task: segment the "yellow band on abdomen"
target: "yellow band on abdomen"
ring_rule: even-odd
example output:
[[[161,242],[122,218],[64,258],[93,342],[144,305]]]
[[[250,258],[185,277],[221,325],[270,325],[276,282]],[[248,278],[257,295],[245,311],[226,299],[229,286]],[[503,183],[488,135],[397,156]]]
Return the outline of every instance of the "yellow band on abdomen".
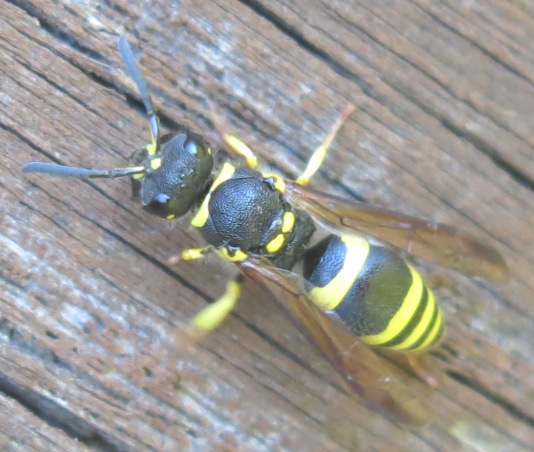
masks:
[[[381,345],[393,339],[402,332],[404,328],[415,314],[422,298],[424,288],[422,279],[418,272],[406,263],[412,276],[412,284],[399,309],[389,322],[385,330],[380,333],[372,335],[362,336],[361,339],[365,342],[372,345]]]
[[[393,350],[404,350],[412,347],[423,338],[434,318],[434,313],[437,308],[433,293],[427,288],[427,303],[423,314],[418,323],[408,337],[399,344],[388,347]]]
[[[323,287],[314,287],[309,293],[311,297],[320,308],[325,311],[335,309],[342,301],[358,276],[362,269],[367,259],[370,248],[369,242],[364,238],[349,236],[344,236],[340,238],[346,245],[347,250],[343,266],[337,275]]]

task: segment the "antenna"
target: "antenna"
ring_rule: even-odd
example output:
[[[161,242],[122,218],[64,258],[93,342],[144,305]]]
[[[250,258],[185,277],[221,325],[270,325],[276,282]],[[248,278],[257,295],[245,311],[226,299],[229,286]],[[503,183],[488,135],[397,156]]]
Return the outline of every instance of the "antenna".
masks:
[[[142,166],[130,167],[108,170],[89,169],[85,168],[66,166],[57,164],[40,162],[29,162],[23,166],[23,172],[34,173],[44,173],[64,177],[89,178],[115,178],[145,173],[146,169]]]
[[[118,49],[121,54],[130,76],[134,81],[138,88],[150,122],[152,138],[155,148],[155,153],[159,148],[159,141],[160,137],[159,130],[159,120],[154,111],[147,84],[140,71],[137,65],[131,48],[127,40],[124,35],[120,35],[118,45]]]

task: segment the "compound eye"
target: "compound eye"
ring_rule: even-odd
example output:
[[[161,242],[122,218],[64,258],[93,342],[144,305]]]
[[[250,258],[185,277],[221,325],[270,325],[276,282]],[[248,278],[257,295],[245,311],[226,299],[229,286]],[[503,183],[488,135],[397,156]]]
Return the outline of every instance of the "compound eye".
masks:
[[[194,155],[198,157],[203,157],[206,155],[206,151],[204,146],[203,145],[192,138],[188,136],[185,141],[184,144],[184,148],[189,154]]]
[[[149,204],[144,208],[152,214],[163,217],[166,217],[168,212],[168,206],[170,198],[167,194],[163,193],[159,193],[153,197]]]

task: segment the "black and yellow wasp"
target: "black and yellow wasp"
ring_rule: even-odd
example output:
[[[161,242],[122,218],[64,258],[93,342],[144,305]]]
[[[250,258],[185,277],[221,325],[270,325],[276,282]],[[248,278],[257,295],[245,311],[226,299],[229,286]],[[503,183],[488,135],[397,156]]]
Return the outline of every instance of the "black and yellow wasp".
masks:
[[[399,422],[410,425],[420,425],[430,420],[424,398],[402,382],[399,371],[372,348],[394,350],[410,357],[438,345],[443,335],[443,317],[432,292],[412,265],[399,256],[399,249],[418,257],[479,277],[500,282],[508,280],[509,272],[504,259],[494,250],[472,237],[451,227],[422,220],[306,188],[310,179],[318,170],[337,131],[354,108],[349,106],[311,158],[303,174],[295,181],[285,180],[275,174],[257,171],[258,161],[252,151],[237,137],[219,131],[227,148],[245,159],[247,165],[240,167],[226,161],[217,166],[213,150],[202,137],[184,128],[171,134],[161,135],[158,117],[154,111],[146,83],[137,67],[128,42],[121,36],[118,46],[130,75],[138,87],[150,121],[152,142],[133,154],[130,167],[111,170],[99,170],[33,162],[24,166],[25,171],[86,178],[110,178],[131,176],[133,193],[148,213],[167,219],[173,219],[192,211],[191,225],[198,230],[209,245],[184,251],[179,258],[186,260],[199,259],[211,250],[235,263],[241,272],[239,277],[229,283],[226,293],[199,313],[192,321],[191,329],[201,335],[215,329],[233,309],[239,297],[242,274],[246,275],[271,294],[276,302],[344,378],[345,382],[366,401],[383,408]],[[370,236],[389,246],[379,246],[364,238]],[[327,232],[318,238],[317,225],[322,225]]]

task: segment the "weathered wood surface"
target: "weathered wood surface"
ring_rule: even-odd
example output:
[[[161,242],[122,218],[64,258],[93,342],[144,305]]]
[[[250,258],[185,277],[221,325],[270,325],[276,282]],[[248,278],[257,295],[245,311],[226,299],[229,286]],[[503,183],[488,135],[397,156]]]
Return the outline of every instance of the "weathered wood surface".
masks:
[[[64,2],[15,0],[1,2],[0,27],[1,96],[0,139],[2,148],[0,221],[1,259],[0,449],[204,450],[208,449],[371,450],[520,450],[534,447],[534,193],[534,5],[528,1],[476,0],[471,2],[414,0],[367,1],[265,0]],[[147,216],[130,200],[127,180],[85,182],[21,175],[21,165],[32,159],[106,168],[121,166],[148,137],[148,127],[135,87],[125,74],[115,43],[121,31],[143,52],[141,65],[148,79],[165,129],[186,121],[209,134],[208,100],[215,106],[227,128],[245,138],[262,158],[288,175],[296,175],[341,109],[350,101],[359,107],[339,136],[316,183],[323,189],[459,226],[486,239],[508,258],[514,279],[503,287],[435,269],[458,288],[439,290],[449,325],[445,346],[433,355],[434,365],[444,371],[441,388],[432,396],[437,420],[419,431],[406,432],[343,394],[333,382],[337,376],[305,340],[253,285],[248,286],[236,314],[193,355],[182,355],[176,331],[221,291],[232,269],[215,260],[166,268],[166,257],[197,242],[193,233]]]

